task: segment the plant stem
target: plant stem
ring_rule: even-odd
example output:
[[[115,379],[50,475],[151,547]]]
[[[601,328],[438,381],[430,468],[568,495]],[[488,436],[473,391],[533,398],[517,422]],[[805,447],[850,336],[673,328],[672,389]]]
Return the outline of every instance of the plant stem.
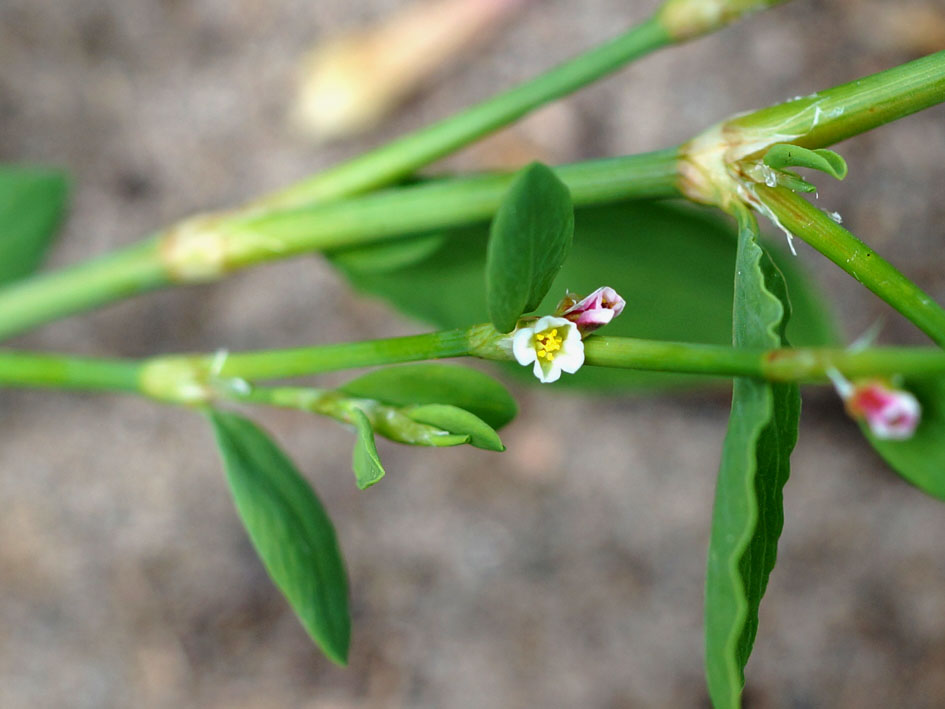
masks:
[[[39,353],[0,351],[0,387],[72,389],[83,390],[105,390],[131,392],[140,392],[140,373],[144,362],[137,360],[103,359]]]
[[[230,270],[308,252],[342,248],[435,229],[446,229],[488,220],[494,214],[514,176],[502,174],[453,179],[375,193],[351,200],[254,215],[233,222],[225,227],[231,237],[227,245],[226,268]],[[556,168],[555,172],[568,187],[576,206],[599,204],[627,199],[647,199],[679,196],[676,186],[677,150],[674,148],[636,156],[598,160]]]
[[[348,224],[347,237],[326,237],[324,228],[318,238],[333,245],[361,243],[375,236],[351,226],[360,207],[370,211],[371,204],[356,204],[327,215],[310,212],[280,220],[279,214],[259,214],[270,210],[355,195],[395,181],[554,100],[576,90],[657,49],[721,27],[749,11],[773,4],[772,0],[669,0],[648,20],[607,43],[600,45],[536,78],[458,114],[288,188],[261,198],[233,215],[252,233],[257,246],[264,240],[269,258],[297,253],[272,251],[273,240],[265,238],[266,221],[271,217],[281,239],[291,236],[292,225],[308,225],[325,216],[325,223]],[[122,298],[180,282],[180,273],[159,260],[160,244],[151,241],[59,272],[25,280],[0,291],[0,341],[47,322]],[[674,164],[645,156],[634,164],[618,158],[561,170],[578,203],[594,203],[594,190],[601,201],[634,197],[677,196]],[[456,218],[483,219],[490,216],[499,193],[508,182],[505,177],[471,179],[465,186],[470,192],[457,208]],[[377,235],[386,236],[429,228],[422,221],[415,225],[408,224]],[[388,225],[383,213],[397,197],[391,196],[374,205],[381,225]],[[436,218],[430,208],[428,224],[448,227],[458,222]],[[239,265],[250,265],[251,246],[239,249]],[[633,179],[640,181],[639,190],[623,192],[620,186]],[[434,190],[428,193],[406,193],[429,199],[429,208],[440,195]],[[320,248],[296,243],[299,250]],[[711,6],[712,12],[703,12],[703,6]],[[216,227],[226,230],[225,220]]]
[[[218,374],[222,378],[233,377],[251,381],[292,377],[362,367],[462,356],[469,353],[468,337],[465,330],[449,330],[418,335],[321,346],[229,354],[222,362]],[[208,363],[212,358],[203,357],[203,362]]]
[[[351,246],[432,229],[458,226],[486,219],[493,213],[510,178],[504,174],[446,180],[394,190],[337,203],[271,211],[259,208],[197,218],[167,232],[161,240],[153,239],[85,264],[18,282],[0,291],[0,340],[47,322],[128,296],[173,284],[220,278],[233,269],[314,250]],[[560,167],[557,172],[571,190],[576,204],[594,204],[622,199],[679,196],[679,187],[694,200],[716,203],[720,195],[737,195],[737,186],[722,159],[729,144],[732,160],[746,160],[775,141],[792,140],[803,146],[825,145],[945,100],[945,51],[819,94],[729,121],[706,136],[689,144],[685,160],[679,162],[677,149]],[[687,173],[680,184],[677,173],[681,164]]]
[[[658,341],[621,337],[591,336],[584,341],[586,365],[663,372],[687,373],[726,377],[744,376],[775,381],[824,382],[828,380],[827,372],[834,369],[851,379],[900,375],[925,376],[945,374],[945,354],[938,349],[918,348],[873,348],[856,352],[830,348],[791,348],[770,350],[734,348],[725,346]],[[485,331],[492,326],[478,326],[470,331],[475,333],[471,355],[481,358],[502,361],[512,361],[513,357],[507,348],[498,347]]]
[[[724,130],[742,137],[747,144],[762,136],[774,137],[774,142],[788,142],[809,148],[819,148],[828,146],[942,102],[945,98],[945,50],[854,81],[807,96],[762,109],[726,122]]]
[[[829,216],[800,196],[783,187],[771,188],[759,184],[755,190],[758,197],[786,229],[815,248],[907,318],[939,345],[945,348],[945,310],[897,269],[854,235],[832,220]]]
[[[448,118],[273,194],[263,198],[256,204],[267,208],[288,206],[347,197],[383,186],[411,174],[420,168],[522,117],[538,107],[562,97],[618,69],[633,60],[672,43],[667,31],[655,17],[633,28],[618,37],[558,66],[535,78]]]
[[[164,285],[167,281],[164,267],[159,258],[157,240],[150,239],[107,255],[52,273],[21,280],[0,290],[0,340],[38,325],[69,314],[86,310],[139,293],[149,291]]]
[[[313,251],[357,245],[431,229],[461,226],[491,218],[513,176],[499,174],[441,180],[387,191],[341,202],[267,212],[199,217],[165,233],[162,239],[153,238],[89,262],[23,280],[0,290],[0,340],[43,324],[111,301],[182,282],[202,282],[221,277],[235,269]],[[675,186],[677,153],[672,149],[635,156],[604,159],[558,167],[556,172],[571,190],[574,203],[586,205],[620,200],[679,196]]]
[[[496,361],[513,361],[507,337],[496,332],[489,324],[467,329],[352,343],[279,350],[212,355],[171,355],[142,360],[101,359],[0,350],[0,387],[57,388],[135,392],[173,403],[202,404],[227,390],[226,398],[264,402],[271,393],[254,396],[246,383],[320,374],[330,371],[452,357],[469,356]],[[725,346],[666,342],[620,337],[592,336],[585,341],[585,365],[726,377],[745,376],[777,381],[827,382],[827,372],[834,369],[851,379],[898,376],[945,376],[945,351],[928,348],[873,348],[855,352],[828,348],[775,349],[737,349]],[[284,396],[296,397],[291,388]],[[241,386],[226,386],[239,381]],[[319,397],[325,392],[313,390]]]

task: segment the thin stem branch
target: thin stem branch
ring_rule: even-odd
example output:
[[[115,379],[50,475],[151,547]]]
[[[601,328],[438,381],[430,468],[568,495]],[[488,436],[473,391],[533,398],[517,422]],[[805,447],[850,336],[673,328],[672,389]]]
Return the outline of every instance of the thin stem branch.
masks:
[[[389,184],[522,117],[536,108],[562,97],[620,68],[634,60],[673,42],[666,30],[656,18],[647,20],[616,38],[554,68],[535,78],[452,116],[262,199],[256,204],[267,208],[288,206],[347,197]]]
[[[287,209],[194,218],[161,236],[85,263],[26,279],[0,290],[0,341],[39,325],[119,299],[180,283],[209,281],[244,267],[314,251],[353,246],[434,229],[457,227],[491,218],[511,180],[511,175],[497,174],[441,180],[386,191],[340,202]],[[635,156],[604,159],[562,166],[555,170],[569,188],[576,205],[590,205],[620,200],[679,196],[676,186],[677,150],[671,149]]]
[[[800,196],[783,187],[771,188],[758,184],[755,193],[786,229],[815,248],[907,318],[941,347],[945,347],[945,310],[890,263],[851,233],[835,222],[825,213]]]
[[[418,335],[320,346],[228,354],[221,362],[217,374],[222,378],[233,377],[250,381],[285,378],[355,368],[424,360],[463,356],[469,353],[468,336],[466,330],[449,330]],[[201,358],[208,366],[216,356]]]

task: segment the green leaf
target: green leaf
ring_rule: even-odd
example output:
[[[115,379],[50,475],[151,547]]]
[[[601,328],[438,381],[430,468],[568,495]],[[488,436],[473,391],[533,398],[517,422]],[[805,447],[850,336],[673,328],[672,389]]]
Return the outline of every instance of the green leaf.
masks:
[[[513,330],[520,316],[538,307],[565,261],[571,246],[574,230],[574,213],[569,190],[549,168],[539,163],[532,163],[519,173],[504,197],[492,223],[486,259],[486,289],[490,321],[501,333]]]
[[[839,180],[843,180],[847,176],[848,169],[845,160],[836,152],[826,149],[808,149],[790,144],[776,144],[767,151],[763,159],[764,164],[777,170],[782,170],[788,167],[801,167],[813,169],[823,172]]]
[[[354,269],[363,274],[384,273],[397,270],[414,264],[427,258],[442,247],[446,238],[443,234],[427,234],[409,238],[394,240],[387,240],[376,244],[329,251],[325,255],[337,265],[345,269]]]
[[[351,625],[348,604],[348,583],[340,550],[332,523],[313,490],[286,456],[266,434],[252,422],[238,415],[210,410],[208,415],[213,427],[237,510],[253,544],[272,580],[284,595],[308,633],[329,659],[342,666],[347,663]]]
[[[38,268],[63,217],[67,198],[68,186],[64,173],[57,171],[15,166],[0,166],[0,284],[10,282],[27,275]]]
[[[914,394],[922,406],[922,419],[913,437],[904,441],[884,440],[876,438],[865,423],[860,424],[864,434],[877,451],[889,465],[911,483],[933,497],[945,500],[945,378],[915,378],[906,380],[904,388]]]
[[[706,650],[706,671],[710,695],[715,709],[738,709],[744,681],[744,668],[750,654],[758,624],[758,608],[776,559],[778,539],[783,525],[782,489],[789,475],[789,459],[795,443],[801,404],[796,384],[776,384],[739,377],[734,381],[732,409],[717,483],[707,568],[705,618]],[[741,219],[736,271],[733,341],[736,347],[771,348],[786,345],[785,330],[790,311],[784,279],[757,242],[757,223],[746,210]]]
[[[344,384],[339,390],[352,397],[373,399],[392,406],[403,406],[433,404],[447,404],[469,411],[495,429],[500,429],[517,415],[517,404],[505,388],[494,379],[478,371],[464,367],[434,364],[411,364],[375,370]]]
[[[495,430],[481,419],[470,412],[455,406],[439,404],[429,404],[407,410],[407,415],[415,421],[440,428],[451,433],[467,435],[471,445],[483,449],[500,452],[506,450]]]
[[[606,327],[605,334],[665,340],[731,345],[732,285],[734,274],[735,241],[730,224],[716,217],[711,210],[665,203],[628,203],[577,210],[572,252],[538,311],[550,314],[567,289],[585,295],[601,285],[613,286],[628,302],[623,314]],[[445,246],[425,260],[395,272],[379,274],[342,269],[358,290],[385,298],[402,311],[439,328],[455,328],[489,320],[482,275],[488,231],[482,225],[453,232]],[[801,346],[827,346],[837,343],[828,306],[804,276],[799,260],[784,251],[771,253],[789,281],[794,312],[789,328],[789,339]],[[576,386],[591,387],[610,393],[630,389],[721,383],[694,376],[586,367],[554,384],[558,387]],[[504,368],[527,384],[541,386],[526,368],[513,364]],[[462,402],[429,400],[415,403],[449,403],[474,412],[497,429],[497,424]]]
[[[795,192],[809,193],[813,193],[817,191],[817,186],[805,180],[795,173],[788,170],[783,170],[778,172],[777,179],[777,183]]]
[[[357,437],[352,456],[352,465],[356,478],[356,483],[359,489],[363,490],[379,482],[385,475],[385,471],[382,465],[375,445],[374,434],[369,418],[361,409],[355,408],[352,412],[352,417],[357,433]]]

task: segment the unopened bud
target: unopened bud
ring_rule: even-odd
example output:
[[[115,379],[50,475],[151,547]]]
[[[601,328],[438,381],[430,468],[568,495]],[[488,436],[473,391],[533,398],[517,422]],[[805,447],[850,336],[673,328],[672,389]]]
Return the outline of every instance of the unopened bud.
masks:
[[[887,440],[906,440],[913,436],[921,419],[921,406],[915,396],[907,391],[895,388],[880,379],[867,380],[851,383],[835,372],[830,374],[836,389],[844,401],[847,412],[856,420],[864,420],[877,438]]]

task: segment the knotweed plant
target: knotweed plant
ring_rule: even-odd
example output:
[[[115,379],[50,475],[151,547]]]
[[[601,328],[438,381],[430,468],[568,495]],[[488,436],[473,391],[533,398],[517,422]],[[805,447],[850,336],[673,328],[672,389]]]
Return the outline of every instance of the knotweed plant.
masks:
[[[56,271],[34,273],[59,220],[64,188],[60,174],[11,166],[0,171],[0,337],[8,338],[46,323],[148,291],[217,280],[260,263],[320,252],[359,288],[439,327],[421,335],[288,349],[159,356],[143,360],[87,358],[58,353],[0,350],[0,386],[128,392],[200,414],[212,426],[238,513],[269,574],[327,658],[345,665],[349,649],[348,579],[331,520],[309,483],[263,429],[233,409],[263,406],[297,409],[335,420],[353,433],[353,481],[360,489],[387,482],[374,437],[420,447],[472,446],[499,453],[505,448],[497,432],[517,415],[516,403],[500,382],[472,368],[429,360],[468,357],[505,362],[542,383],[542,397],[574,381],[614,382],[620,376],[697,375],[732,380],[732,408],[718,473],[706,576],[705,615],[706,676],[713,705],[721,709],[740,706],[746,665],[758,625],[758,608],[775,560],[783,520],[782,495],[800,417],[800,383],[833,387],[869,442],[904,479],[931,495],[945,500],[945,326],[945,311],[894,266],[804,197],[817,189],[811,179],[844,179],[848,166],[830,145],[945,101],[945,52],[724,121],[677,147],[554,167],[533,163],[516,172],[408,180],[424,166],[656,49],[694,38],[777,2],[770,0],[667,0],[648,21],[535,79],[429,127],[242,207],[190,217],[125,249]],[[731,345],[607,334],[643,306],[632,286],[610,280],[614,270],[627,267],[611,225],[623,221],[642,238],[653,220],[672,224],[694,248],[721,248],[736,274],[730,286]],[[936,347],[838,347],[823,311],[793,260],[760,238],[758,216],[817,250],[925,332]],[[281,380],[365,367],[374,368],[333,388],[306,387]],[[721,242],[717,223],[665,200],[693,202],[719,209],[735,238]],[[460,298],[442,298],[444,286],[464,290]]]

